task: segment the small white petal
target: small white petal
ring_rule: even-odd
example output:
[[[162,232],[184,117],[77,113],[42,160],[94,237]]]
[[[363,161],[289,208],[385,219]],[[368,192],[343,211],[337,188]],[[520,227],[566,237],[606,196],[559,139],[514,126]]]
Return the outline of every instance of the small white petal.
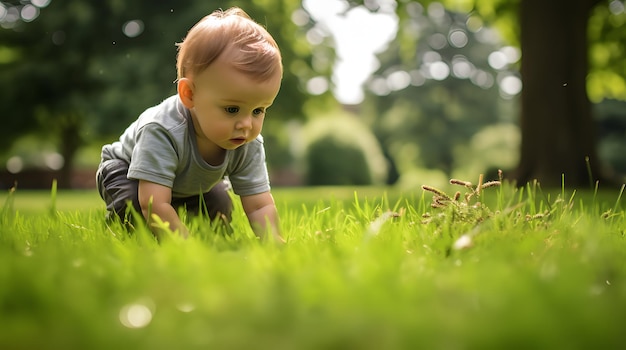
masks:
[[[472,246],[472,240],[470,236],[466,234],[458,238],[455,242],[453,246],[454,250],[459,250],[468,248]]]

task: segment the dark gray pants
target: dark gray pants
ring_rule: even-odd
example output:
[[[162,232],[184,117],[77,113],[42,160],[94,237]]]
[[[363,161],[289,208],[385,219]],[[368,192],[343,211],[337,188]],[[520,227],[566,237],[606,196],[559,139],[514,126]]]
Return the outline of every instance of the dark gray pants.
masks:
[[[116,215],[124,222],[129,220],[128,213],[128,204],[132,204],[132,208],[140,214],[142,213],[138,198],[138,180],[127,178],[129,164],[119,159],[108,159],[101,163],[96,174],[96,181],[100,195],[105,202],[108,213],[106,218],[113,219]],[[230,223],[232,216],[233,204],[228,192],[228,183],[221,181],[207,192],[200,195],[183,198],[174,198],[171,204],[177,210],[183,206],[190,215],[206,214],[212,220],[218,219]]]

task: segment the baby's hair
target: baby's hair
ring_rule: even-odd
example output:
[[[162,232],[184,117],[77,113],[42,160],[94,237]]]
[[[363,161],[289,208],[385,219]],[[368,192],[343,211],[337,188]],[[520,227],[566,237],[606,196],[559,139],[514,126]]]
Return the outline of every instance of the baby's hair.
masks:
[[[278,73],[282,74],[281,54],[277,44],[267,30],[257,23],[244,11],[236,6],[225,11],[220,9],[206,16],[193,26],[182,43],[178,43],[177,70],[178,79],[199,74],[207,68],[219,57],[224,55],[235,68],[256,80],[262,81],[268,79]]]

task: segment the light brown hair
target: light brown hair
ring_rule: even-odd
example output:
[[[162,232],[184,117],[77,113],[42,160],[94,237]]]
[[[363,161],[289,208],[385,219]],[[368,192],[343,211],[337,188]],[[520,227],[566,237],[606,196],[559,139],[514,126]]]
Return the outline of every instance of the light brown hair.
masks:
[[[178,79],[195,76],[203,71],[219,57],[223,54],[235,68],[256,80],[262,81],[270,78],[279,72],[282,76],[282,62],[280,51],[276,42],[266,29],[257,23],[244,11],[236,6],[225,11],[220,9],[206,16],[193,26],[182,43],[178,43],[177,68]]]

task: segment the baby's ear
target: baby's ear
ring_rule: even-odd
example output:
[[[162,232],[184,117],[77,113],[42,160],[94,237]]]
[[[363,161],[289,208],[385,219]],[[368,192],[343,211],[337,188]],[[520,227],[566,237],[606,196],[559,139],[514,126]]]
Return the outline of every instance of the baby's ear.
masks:
[[[192,109],[194,107],[193,98],[194,92],[193,87],[193,83],[190,79],[186,78],[180,78],[178,82],[177,88],[178,94],[182,102],[188,109]]]

